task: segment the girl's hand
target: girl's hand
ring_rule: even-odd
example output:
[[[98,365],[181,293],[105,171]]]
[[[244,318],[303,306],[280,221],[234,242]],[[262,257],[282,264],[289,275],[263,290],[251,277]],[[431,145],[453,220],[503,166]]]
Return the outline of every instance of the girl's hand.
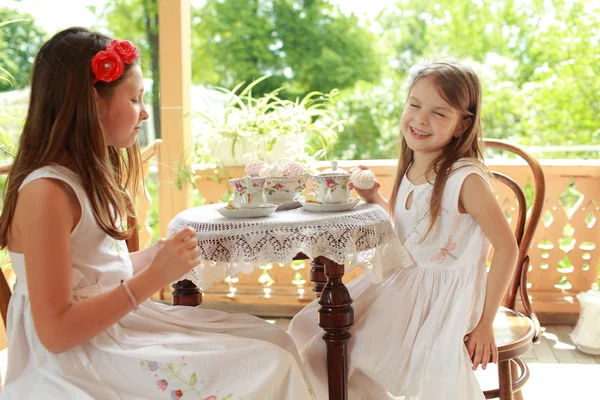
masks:
[[[483,370],[485,370],[491,357],[493,363],[498,363],[498,352],[494,337],[492,324],[484,323],[480,322],[474,330],[465,337],[465,344],[470,357],[473,362],[473,370],[476,370],[480,364]]]
[[[133,269],[135,274],[149,266],[155,257],[158,252],[163,246],[165,242],[165,239],[159,239],[158,241],[146,248],[142,250],[136,252],[130,253],[130,257]]]
[[[380,184],[377,180],[374,185],[371,189],[359,189],[353,186],[353,184],[349,181],[349,186],[350,190],[354,189],[363,200],[368,203],[376,203],[378,196],[378,191],[380,187]],[[350,175],[351,174],[359,170],[367,170],[370,168],[359,164],[358,168],[354,168],[350,171]]]
[[[155,246],[160,247],[149,268],[158,273],[166,284],[175,281],[199,264],[199,252],[198,243],[194,229],[190,227],[186,227],[164,241],[161,246],[158,242]]]
[[[166,241],[166,239],[165,238],[161,238],[156,242],[148,247],[148,251],[149,261],[150,262],[155,258],[158,252],[164,245]]]

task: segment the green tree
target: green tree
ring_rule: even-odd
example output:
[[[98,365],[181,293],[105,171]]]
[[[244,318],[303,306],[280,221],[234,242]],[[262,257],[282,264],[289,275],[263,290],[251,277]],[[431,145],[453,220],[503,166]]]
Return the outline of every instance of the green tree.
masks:
[[[338,139],[334,147],[328,154],[329,158],[342,159],[372,159],[397,158],[397,147],[402,109],[405,101],[406,93],[399,80],[388,79],[375,84],[364,82],[359,82],[353,87],[342,91],[338,97],[334,108],[337,118],[346,122],[344,130],[338,134]]]
[[[47,38],[47,34],[40,27],[36,26],[32,16],[28,14],[23,14],[13,9],[2,7],[0,10],[0,21],[6,21],[21,20],[16,23],[11,23],[3,25],[0,29],[0,66],[13,77],[9,80],[3,79],[0,80],[0,92],[13,90],[23,88],[29,84],[33,60],[39,49]]]
[[[313,90],[328,92],[334,88],[341,89],[353,86],[358,80],[375,81],[379,80],[381,60],[377,51],[375,35],[365,27],[360,25],[356,16],[342,14],[338,8],[325,0],[207,0],[205,6],[194,10],[193,23],[193,78],[196,83],[212,84],[224,87],[232,87],[240,81],[250,82],[264,75],[272,75],[271,79],[265,81],[255,89],[261,94],[269,92],[285,83],[289,83],[291,97],[303,95]]]
[[[597,50],[600,33],[600,4],[591,0],[574,1],[566,0],[508,0],[502,1],[482,0],[437,0],[434,4],[417,0],[400,0],[379,14],[378,21],[383,30],[381,45],[385,50],[388,67],[384,77],[400,84],[406,82],[410,67],[426,59],[449,57],[465,60],[475,68],[481,78],[483,89],[483,122],[485,136],[509,139],[529,145],[597,144],[600,138],[600,103],[596,94],[600,92],[600,61]],[[388,123],[398,120],[399,114],[381,118],[389,108],[401,113],[404,98],[391,97],[392,85],[374,85],[371,94],[384,99],[392,99],[396,103],[375,102],[366,90],[345,91],[339,99],[338,109],[346,115],[363,117],[348,118],[349,124],[339,138],[335,149],[351,155],[352,146],[360,145],[368,154],[388,158],[396,155],[375,144],[399,131],[399,126]],[[356,141],[355,133],[368,132],[373,138],[368,146]],[[367,104],[378,110],[375,114],[368,109]],[[550,157],[568,155],[552,153]],[[594,157],[594,153],[587,153],[586,157]]]
[[[160,138],[160,108],[159,93],[160,83],[158,37],[158,7],[157,0],[115,0],[106,3],[105,8],[100,11],[91,6],[91,12],[96,12],[105,23],[105,27],[113,36],[122,40],[130,40],[139,47],[142,55],[142,64],[145,75],[152,79],[152,96],[151,100],[154,120],[154,130],[157,138]]]

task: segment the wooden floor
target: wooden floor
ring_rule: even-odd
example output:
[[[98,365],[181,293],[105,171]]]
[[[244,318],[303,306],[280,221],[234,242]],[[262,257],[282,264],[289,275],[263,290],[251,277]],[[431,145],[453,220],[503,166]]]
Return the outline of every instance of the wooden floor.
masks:
[[[531,374],[530,379],[525,386],[523,392],[524,400],[600,400],[600,355],[593,356],[578,351],[569,336],[574,326],[567,325],[544,326],[541,343],[534,345],[533,349],[523,358],[530,368]],[[493,365],[485,371],[478,370],[477,376],[483,388],[493,388],[497,382],[495,369]],[[265,319],[285,329],[289,323],[289,319]]]
[[[524,358],[531,370],[531,376],[523,391],[524,400],[600,400],[600,356],[591,356],[578,351],[570,339],[569,334],[574,327],[565,325],[545,326],[541,343],[536,345]],[[490,388],[496,384],[496,372],[493,365],[486,371],[478,371],[477,376],[483,388]],[[290,319],[264,319],[279,326],[286,330]],[[0,376],[6,369],[6,350],[0,352]]]

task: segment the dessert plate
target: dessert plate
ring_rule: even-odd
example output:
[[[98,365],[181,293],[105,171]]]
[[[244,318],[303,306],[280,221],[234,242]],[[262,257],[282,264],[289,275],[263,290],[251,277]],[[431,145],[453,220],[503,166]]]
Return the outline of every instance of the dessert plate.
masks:
[[[253,208],[237,209],[233,210],[227,209],[227,206],[222,207],[215,210],[223,216],[229,218],[254,218],[267,216],[273,213],[277,209],[277,205],[269,204],[259,207]]]

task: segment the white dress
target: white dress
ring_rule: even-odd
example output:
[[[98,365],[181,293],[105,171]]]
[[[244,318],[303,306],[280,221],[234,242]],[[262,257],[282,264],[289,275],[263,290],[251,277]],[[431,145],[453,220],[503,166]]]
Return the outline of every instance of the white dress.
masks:
[[[469,214],[461,214],[458,209],[459,193],[465,178],[474,173],[483,176],[475,166],[462,163],[463,168],[455,168],[448,180],[443,194],[442,209],[435,226],[423,242],[418,243],[429,222],[429,200],[434,186],[427,184],[415,186],[405,176],[400,186],[396,206],[395,226],[401,241],[415,262],[415,266],[400,269],[382,284],[372,284],[366,275],[356,278],[347,285],[354,302],[355,323],[350,331],[352,336],[349,342],[349,400],[364,400],[400,399],[407,400],[478,400],[484,398],[474,374],[469,356],[463,341],[465,335],[476,327],[482,312],[485,298],[486,272],[486,259],[489,249],[489,244],[478,224]],[[316,317],[319,304],[315,301],[302,310],[291,322],[289,332],[297,344],[318,400],[328,399],[325,356],[326,349]],[[413,195],[412,207],[407,211],[406,202],[411,191]]]
[[[104,332],[69,351],[56,355],[46,350],[39,340],[31,313],[23,254],[10,253],[17,280],[8,311],[8,367],[5,386],[0,399],[70,399],[77,400],[100,399],[170,399],[234,400],[267,399],[312,399],[294,343],[283,330],[257,318],[243,314],[231,314],[198,308],[169,306],[147,301]],[[80,202],[82,210],[81,220],[71,234],[71,253],[75,300],[88,297],[120,285],[120,280],[132,277],[132,268],[125,242],[112,239],[101,230],[93,217],[89,201],[76,175],[65,167],[49,166],[35,171],[26,178],[21,187],[38,178],[54,178],[65,182],[73,188]]]

